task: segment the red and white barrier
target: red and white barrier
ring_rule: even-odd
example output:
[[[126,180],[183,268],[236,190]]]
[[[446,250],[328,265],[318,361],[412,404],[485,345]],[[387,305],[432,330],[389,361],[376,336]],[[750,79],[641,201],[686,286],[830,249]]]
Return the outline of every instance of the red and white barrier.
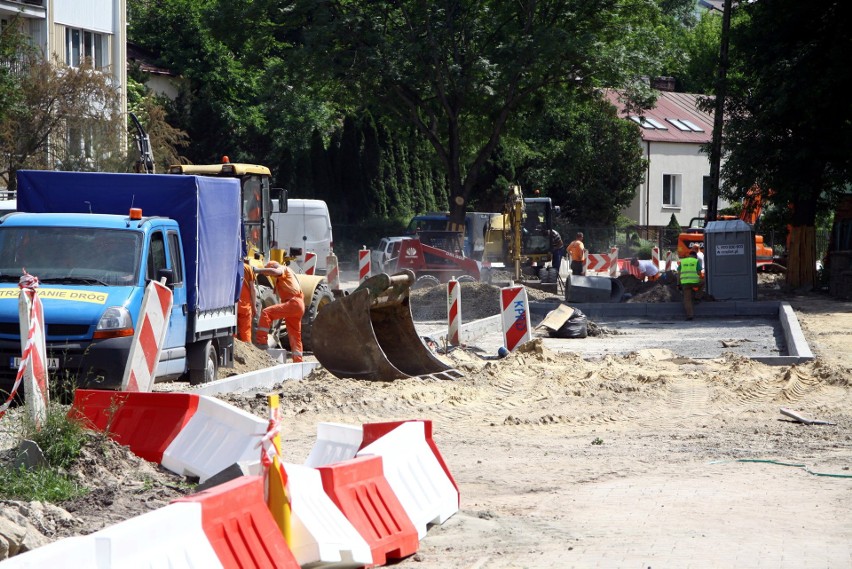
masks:
[[[332,250],[330,251],[326,259],[327,265],[327,272],[326,276],[329,286],[332,291],[336,290],[340,291],[340,276],[337,257]]]
[[[121,387],[121,391],[135,391],[150,392],[154,383],[156,368],[162,346],[168,327],[173,300],[172,290],[157,281],[151,280],[146,288],[141,307],[141,320],[136,327],[130,351],[124,372]]]
[[[370,546],[324,491],[321,476],[318,470],[301,465],[285,464],[291,499],[291,536],[290,547],[298,563],[302,566],[336,565],[354,567],[374,564]]]
[[[116,392],[77,389],[69,415],[82,419],[88,428],[106,432],[118,443],[127,446],[137,455],[149,461],[158,463],[177,474],[198,476],[201,482],[237,462],[258,463],[257,441],[265,432],[266,422],[253,415],[213,397],[181,393]]]
[[[223,566],[227,569],[267,568],[298,569],[298,564],[264,501],[264,485],[262,476],[243,476],[206,490],[172,502],[200,504],[202,513],[201,518],[203,530]]]
[[[449,345],[454,346],[460,346],[460,340],[461,313],[460,298],[460,283],[453,278],[447,284],[448,323],[448,333],[447,337]]]
[[[594,272],[596,273],[609,271],[612,262],[609,254],[593,254],[589,253],[587,257],[585,268],[587,272]]]
[[[379,439],[361,449],[356,456],[360,457],[373,455],[382,456],[384,475],[418,532],[418,538],[422,539],[426,534],[428,525],[437,523],[441,524],[458,511],[459,505],[458,492],[438,461],[426,441],[424,423],[417,421],[404,423]]]
[[[257,463],[259,468],[259,455],[256,444],[266,430],[267,422],[254,415],[214,397],[200,396],[196,411],[165,450],[160,464],[165,468],[180,475],[197,476],[202,483],[212,476],[237,462]]]
[[[364,247],[358,251],[359,259],[359,283],[361,283],[371,276],[371,252]]]
[[[317,427],[317,438],[305,463],[306,466],[315,468],[337,462],[354,458],[362,443],[363,437],[363,430],[361,426],[324,422],[320,422]]]
[[[655,246],[652,249],[652,261],[659,271],[662,269],[660,253],[659,247]]]
[[[383,474],[383,459],[378,456],[366,456],[319,467],[324,491],[370,546],[374,565],[384,565],[388,558],[401,559],[417,552],[419,543],[417,531]]]
[[[532,339],[532,330],[530,322],[529,306],[526,288],[522,286],[514,286],[501,289],[501,302],[502,324],[505,348],[511,352],[515,350],[518,346]]]
[[[672,252],[670,251],[666,251],[665,260],[665,271],[667,272],[671,270],[672,268]]]
[[[309,275],[314,275],[316,270],[317,264],[317,255],[312,252],[306,252],[302,264],[302,269],[304,274]]]
[[[612,247],[610,251],[610,265],[609,267],[610,277],[615,278],[619,277],[619,267],[618,260],[619,256],[617,247]]]

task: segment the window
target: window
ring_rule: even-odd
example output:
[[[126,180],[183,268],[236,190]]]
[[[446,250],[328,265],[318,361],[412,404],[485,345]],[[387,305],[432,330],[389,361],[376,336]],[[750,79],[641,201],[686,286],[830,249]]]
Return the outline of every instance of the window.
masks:
[[[97,69],[102,69],[107,65],[106,48],[106,38],[104,34],[88,31],[78,29],[66,28],[66,56],[65,60],[66,64],[72,67],[79,67],[86,58],[90,59],[93,66]]]
[[[165,242],[161,232],[156,232],[151,234],[150,246],[148,254],[147,267],[147,279],[156,280],[159,269],[167,268],[165,248]]]
[[[169,253],[172,261],[172,265],[174,276],[173,284],[177,285],[183,282],[183,273],[180,241],[177,232],[169,231],[168,233],[169,247]]]
[[[663,207],[678,207],[681,182],[681,176],[673,174],[663,174]]]
[[[707,208],[710,200],[711,184],[711,176],[703,176],[702,199],[703,207]]]

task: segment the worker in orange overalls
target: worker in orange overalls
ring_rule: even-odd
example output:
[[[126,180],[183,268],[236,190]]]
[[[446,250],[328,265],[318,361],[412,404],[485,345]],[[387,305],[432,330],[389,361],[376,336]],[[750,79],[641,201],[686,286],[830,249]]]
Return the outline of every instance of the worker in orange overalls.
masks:
[[[302,317],[305,311],[304,296],[295,273],[287,265],[282,265],[275,261],[269,261],[264,268],[254,268],[255,273],[270,276],[276,277],[275,288],[281,303],[264,308],[261,313],[256,334],[256,343],[262,348],[267,346],[268,336],[272,321],[284,318],[289,339],[293,362],[297,363],[303,361],[301,330]]]
[[[247,259],[244,259],[244,272],[241,290],[237,308],[237,334],[235,335],[239,340],[250,343],[252,340],[252,325],[256,312],[256,289],[255,284],[256,280],[254,271]]]

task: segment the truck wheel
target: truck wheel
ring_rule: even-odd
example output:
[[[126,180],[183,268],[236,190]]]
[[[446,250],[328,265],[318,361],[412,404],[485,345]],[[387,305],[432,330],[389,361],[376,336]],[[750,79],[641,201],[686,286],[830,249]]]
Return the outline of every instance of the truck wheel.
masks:
[[[302,336],[303,352],[312,351],[312,325],[319,311],[329,303],[334,301],[334,296],[325,282],[317,284],[310,303],[306,303],[305,310],[302,320]],[[282,343],[286,349],[290,349],[289,339],[284,331],[280,336]]]
[[[203,367],[190,367],[189,372],[190,385],[197,385],[205,383],[209,383],[217,379],[218,361],[216,351],[211,341],[207,341],[202,344],[200,350],[203,351],[203,360],[201,363]],[[189,360],[193,361],[194,357]]]

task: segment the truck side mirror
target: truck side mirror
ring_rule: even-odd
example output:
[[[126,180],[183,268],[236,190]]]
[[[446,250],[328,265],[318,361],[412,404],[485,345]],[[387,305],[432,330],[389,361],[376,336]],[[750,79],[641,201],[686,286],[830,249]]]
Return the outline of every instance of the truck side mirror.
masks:
[[[165,286],[172,287],[174,283],[174,270],[166,268],[162,268],[157,271],[157,277],[158,281],[163,282],[163,279],[165,279]]]
[[[288,210],[288,193],[286,189],[282,188],[271,188],[270,192],[271,194],[271,199],[277,199],[279,204],[279,213],[286,213]]]

